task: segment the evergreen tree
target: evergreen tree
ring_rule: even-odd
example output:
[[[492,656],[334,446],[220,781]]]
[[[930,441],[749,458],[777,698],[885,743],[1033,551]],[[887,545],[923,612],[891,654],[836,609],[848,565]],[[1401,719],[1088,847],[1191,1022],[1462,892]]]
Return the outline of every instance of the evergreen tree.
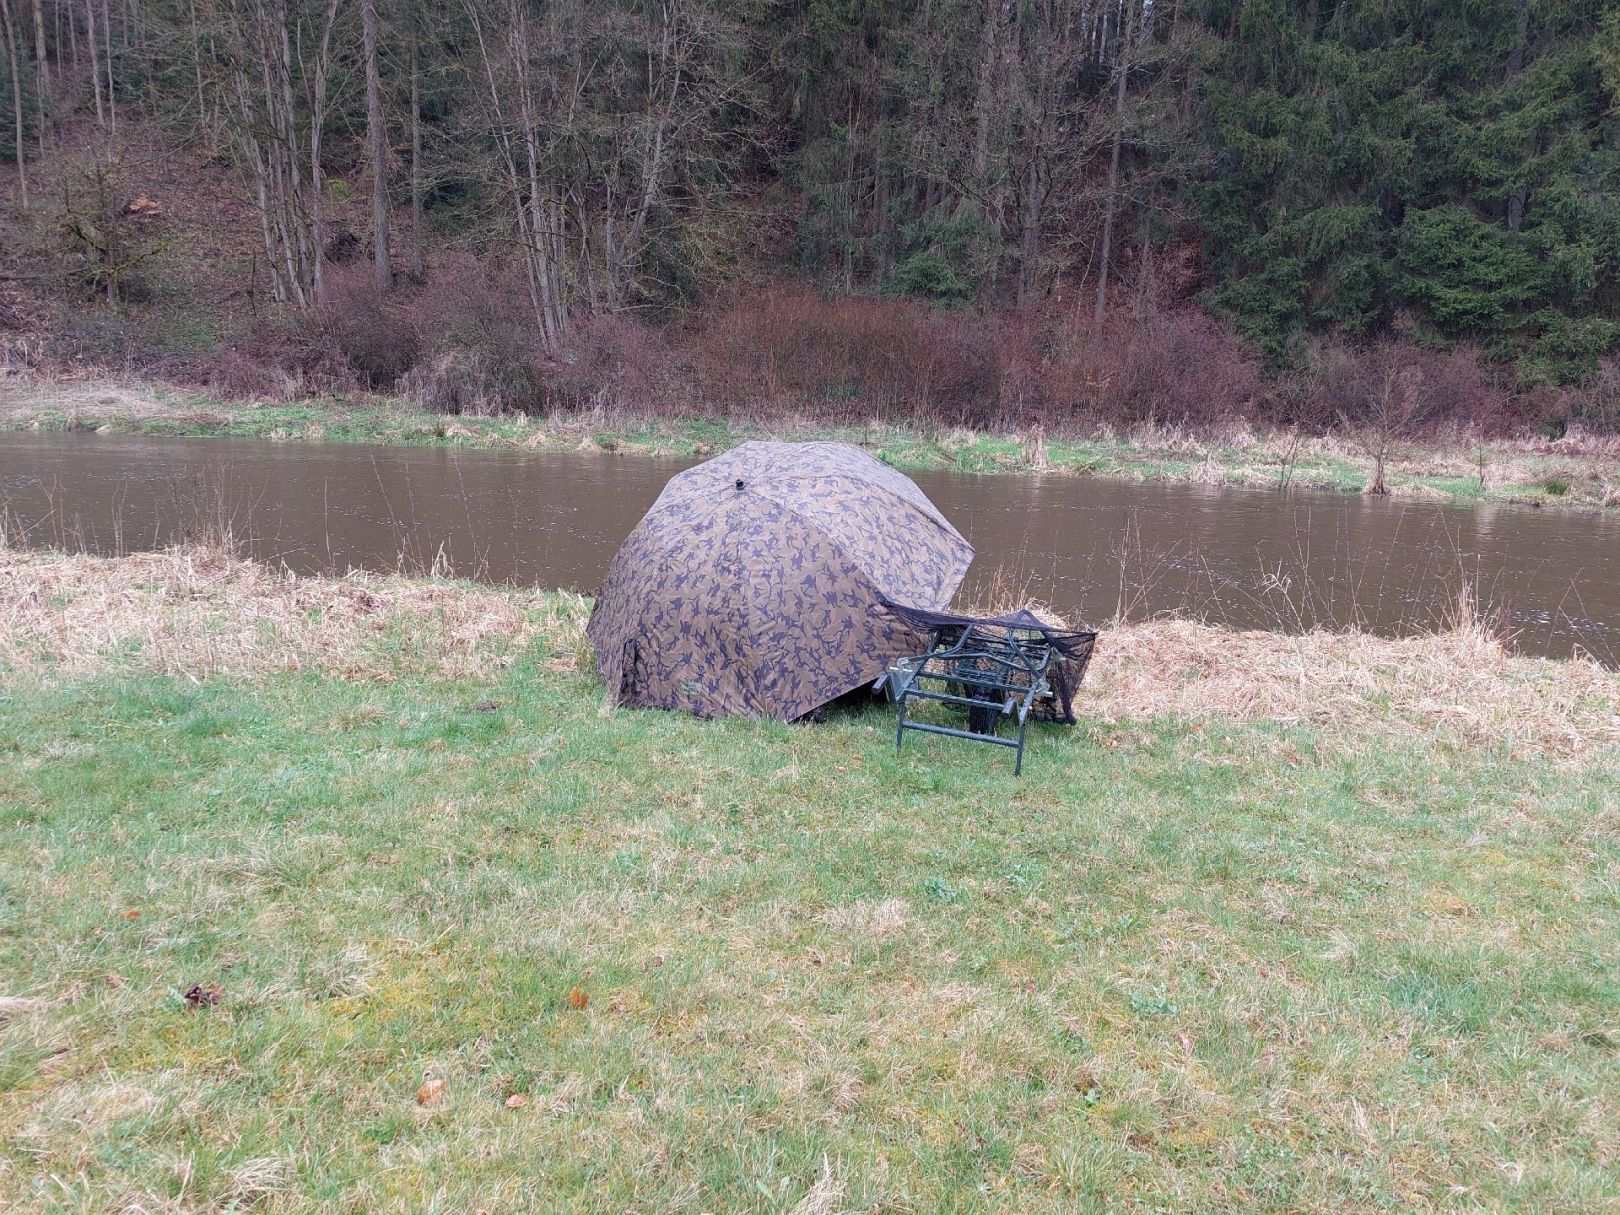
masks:
[[[1581,377],[1620,336],[1612,318],[1620,299],[1620,169],[1612,88],[1620,26],[1601,0],[1414,0],[1405,4],[1344,0],[1325,21],[1316,0],[1214,0],[1201,14],[1216,46],[1205,65],[1202,114],[1213,160],[1194,192],[1204,226],[1206,255],[1218,279],[1207,301],[1233,319],[1275,362],[1291,359],[1304,332],[1326,326],[1357,334],[1393,330],[1437,346],[1467,338],[1514,359],[1527,380],[1561,381]]]

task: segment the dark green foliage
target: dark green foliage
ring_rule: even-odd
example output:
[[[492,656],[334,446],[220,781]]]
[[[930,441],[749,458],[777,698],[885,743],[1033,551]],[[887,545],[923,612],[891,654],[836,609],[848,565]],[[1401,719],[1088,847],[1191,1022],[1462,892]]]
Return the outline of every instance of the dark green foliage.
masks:
[[[1620,150],[1616,147],[1615,83],[1620,80],[1620,19],[1595,0],[1416,0],[1403,5],[1351,0],[1335,8],[1312,0],[1255,0],[1206,4],[1201,18],[1221,36],[1204,66],[1204,135],[1214,154],[1211,172],[1193,191],[1203,223],[1206,253],[1219,281],[1206,296],[1279,362],[1289,357],[1299,333],[1317,327],[1364,333],[1397,326],[1434,345],[1465,339],[1517,360],[1523,380],[1556,383],[1584,377],[1618,338],[1612,317],[1620,297]]]
[[[923,250],[908,257],[896,268],[889,281],[893,290],[901,294],[915,295],[940,300],[963,300],[971,298],[974,293],[974,287],[971,281],[963,276],[940,254],[931,250]]]
[[[17,82],[11,77],[4,34],[0,29],[0,162],[14,163],[16,154],[16,131],[14,101]],[[23,96],[22,107],[24,154],[37,148],[38,134],[37,85],[32,64],[25,56],[19,59],[18,69]]]
[[[1404,222],[1393,234],[1396,268],[1394,287],[1399,296],[1445,336],[1474,337],[1500,332],[1511,325],[1524,306],[1546,297],[1550,286],[1548,268],[1538,262],[1525,242],[1498,226],[1481,220],[1459,205],[1447,204],[1430,209],[1408,211]]]

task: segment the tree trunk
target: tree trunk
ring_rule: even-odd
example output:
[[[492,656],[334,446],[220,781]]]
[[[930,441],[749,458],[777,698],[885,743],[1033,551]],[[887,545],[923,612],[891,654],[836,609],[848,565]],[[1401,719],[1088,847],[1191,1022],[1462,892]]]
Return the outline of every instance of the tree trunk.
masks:
[[[373,258],[374,280],[379,291],[389,291],[393,282],[388,249],[388,224],[389,214],[386,157],[386,140],[378,59],[378,32],[375,0],[362,0],[363,41],[366,81],[368,125],[372,178]]]
[[[419,283],[424,277],[423,232],[423,187],[421,167],[422,156],[420,112],[420,56],[418,35],[413,27],[410,41],[411,175],[411,274]]]
[[[15,151],[19,188],[19,199],[21,210],[26,213],[29,207],[26,171],[24,165],[24,148],[23,89],[20,72],[17,44],[18,39],[8,0],[0,0],[0,19],[3,19],[5,39],[11,76],[15,127]]]
[[[202,71],[202,36],[198,21],[196,0],[189,0],[190,31],[192,42],[192,59],[194,71],[194,79],[199,116],[198,120],[200,128],[206,127],[207,110]]]
[[[293,40],[286,0],[260,0],[236,9],[237,22],[221,29],[221,38],[232,40],[242,48],[232,80],[234,96],[225,103],[232,116],[232,135],[249,170],[258,206],[273,299],[308,312],[321,298],[324,237],[322,206],[321,148],[332,30],[340,0],[328,0],[314,64],[305,61],[301,37],[298,65],[306,75],[303,94],[295,90]]]
[[[1518,74],[1522,69],[1529,36],[1529,0],[1518,0],[1516,15],[1516,41],[1508,62],[1508,73],[1510,77]],[[1509,197],[1506,217],[1508,230],[1514,234],[1519,234],[1527,197],[1526,188],[1521,185]]]
[[[331,35],[335,25],[339,0],[330,0],[314,72],[310,127],[310,149],[311,215],[313,235],[312,285],[314,298],[318,301],[324,299],[325,248],[324,195],[322,152]]]
[[[978,62],[975,69],[974,136],[972,169],[976,206],[985,230],[984,237],[988,253],[985,282],[985,293],[993,295],[999,282],[1002,258],[1002,239],[1005,220],[1005,185],[1000,167],[999,150],[1003,143],[997,122],[1003,115],[1005,86],[1002,62],[1005,53],[1002,27],[1012,20],[1008,0],[986,0],[980,39]]]
[[[159,103],[158,73],[153,69],[154,58],[147,43],[147,23],[143,21],[139,0],[127,0],[126,15],[126,29],[130,32],[125,45],[132,39],[137,61],[147,66],[143,73],[147,86],[148,114],[156,115]]]
[[[116,135],[117,125],[116,103],[114,93],[113,54],[111,26],[108,0],[102,0],[102,22],[105,53],[103,57],[106,75],[107,104],[110,130]]]
[[[1105,315],[1113,231],[1117,203],[1118,180],[1123,136],[1123,110],[1129,72],[1132,35],[1135,23],[1131,13],[1130,0],[1125,0],[1122,13],[1123,23],[1119,35],[1119,50],[1115,99],[1114,129],[1106,196],[1097,293],[1094,310],[1094,320],[1100,323]]]
[[[557,347],[557,329],[552,304],[552,275],[549,263],[549,250],[540,221],[538,198],[539,181],[538,150],[528,82],[528,35],[522,9],[515,2],[510,5],[507,47],[515,79],[515,90],[509,89],[497,79],[496,66],[477,9],[469,3],[467,10],[478,44],[487,85],[496,143],[507,181],[530,299],[546,351],[554,353]],[[526,157],[529,198],[525,200],[523,172],[519,169],[513,131],[522,130]],[[521,105],[519,122],[509,121],[503,100],[516,90]]]
[[[1141,226],[1141,239],[1136,287],[1133,304],[1133,316],[1139,320],[1144,314],[1144,304],[1151,280],[1152,254],[1149,225],[1144,222]]]
[[[32,9],[35,39],[36,78],[36,89],[39,118],[39,141],[42,154],[46,150],[49,106],[50,78],[42,0],[33,0]]]
[[[860,115],[858,103],[852,99],[850,119],[846,131],[845,141],[847,154],[841,203],[843,208],[842,225],[844,233],[842,256],[843,291],[847,295],[853,293],[853,284],[859,228],[856,200],[856,185]]]
[[[1037,270],[1040,228],[1040,176],[1035,156],[1031,155],[1026,170],[1025,179],[1018,301],[1020,306],[1027,304],[1033,296],[1037,285]]]
[[[95,7],[94,0],[85,0],[86,40],[89,49],[97,122],[99,127],[106,128],[106,119],[102,90],[101,65],[95,30]]]

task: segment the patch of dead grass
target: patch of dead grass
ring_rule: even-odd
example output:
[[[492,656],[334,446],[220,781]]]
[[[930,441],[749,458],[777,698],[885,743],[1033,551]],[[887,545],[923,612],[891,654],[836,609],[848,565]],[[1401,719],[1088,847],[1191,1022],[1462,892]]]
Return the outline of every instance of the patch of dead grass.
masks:
[[[199,679],[216,674],[317,670],[352,679],[390,680],[406,670],[465,678],[501,668],[532,644],[544,644],[547,669],[578,672],[592,666],[584,631],[590,602],[578,594],[489,588],[441,580],[391,576],[297,577],[214,550],[190,548],[113,559],[0,549],[0,662],[17,672],[76,677],[118,667]],[[1556,661],[1516,656],[1475,619],[1445,632],[1400,639],[1321,631],[1294,637],[1259,631],[1237,632],[1183,620],[1161,620],[1112,628],[1102,635],[1078,705],[1082,715],[1108,722],[1166,716],[1413,730],[1475,744],[1566,755],[1620,740],[1620,675],[1588,660]],[[904,927],[903,909],[886,905],[840,909],[836,928],[883,937]]]
[[[864,937],[879,942],[895,939],[903,935],[913,919],[912,910],[904,899],[892,898],[883,901],[861,900],[851,904],[830,909],[821,916],[819,920],[843,935]]]
[[[197,411],[164,401],[153,386],[139,383],[131,384],[81,376],[33,376],[0,386],[0,419],[35,417],[48,402],[51,409],[72,418],[87,415],[94,417],[111,416],[127,421],[145,421],[186,417]]]
[[[302,578],[207,548],[181,548],[114,559],[14,549],[0,550],[0,663],[16,671],[46,671],[74,677],[116,666],[193,678],[272,671],[318,670],[352,679],[390,680],[404,670],[463,678],[506,664],[538,637],[553,642],[549,665],[575,668],[585,647],[586,600],[576,595],[475,587],[436,579],[412,579],[355,573],[339,578]]]
[[[1396,640],[1359,633],[1314,632],[1294,637],[1258,631],[1236,632],[1183,620],[1162,620],[1112,629],[1101,635],[1082,695],[1083,713],[1110,721],[1170,716],[1231,721],[1271,721],[1343,726],[1414,728],[1475,743],[1562,754],[1620,741],[1620,675],[1589,660],[1558,661],[1514,655],[1484,629],[1470,623],[1442,632]]]

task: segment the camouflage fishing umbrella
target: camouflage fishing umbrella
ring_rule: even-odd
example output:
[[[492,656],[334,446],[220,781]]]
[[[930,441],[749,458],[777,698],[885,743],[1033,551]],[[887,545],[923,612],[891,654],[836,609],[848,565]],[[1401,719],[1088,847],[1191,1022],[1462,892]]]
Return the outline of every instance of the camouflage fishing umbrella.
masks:
[[[834,443],[751,442],[676,475],[617,552],[598,595],[588,630],[606,686],[620,705],[688,710],[702,717],[731,715],[790,720],[879,677],[893,659],[917,649],[918,636],[880,606],[880,598],[936,611],[947,606],[973,558],[973,549],[911,480],[852,446]]]

